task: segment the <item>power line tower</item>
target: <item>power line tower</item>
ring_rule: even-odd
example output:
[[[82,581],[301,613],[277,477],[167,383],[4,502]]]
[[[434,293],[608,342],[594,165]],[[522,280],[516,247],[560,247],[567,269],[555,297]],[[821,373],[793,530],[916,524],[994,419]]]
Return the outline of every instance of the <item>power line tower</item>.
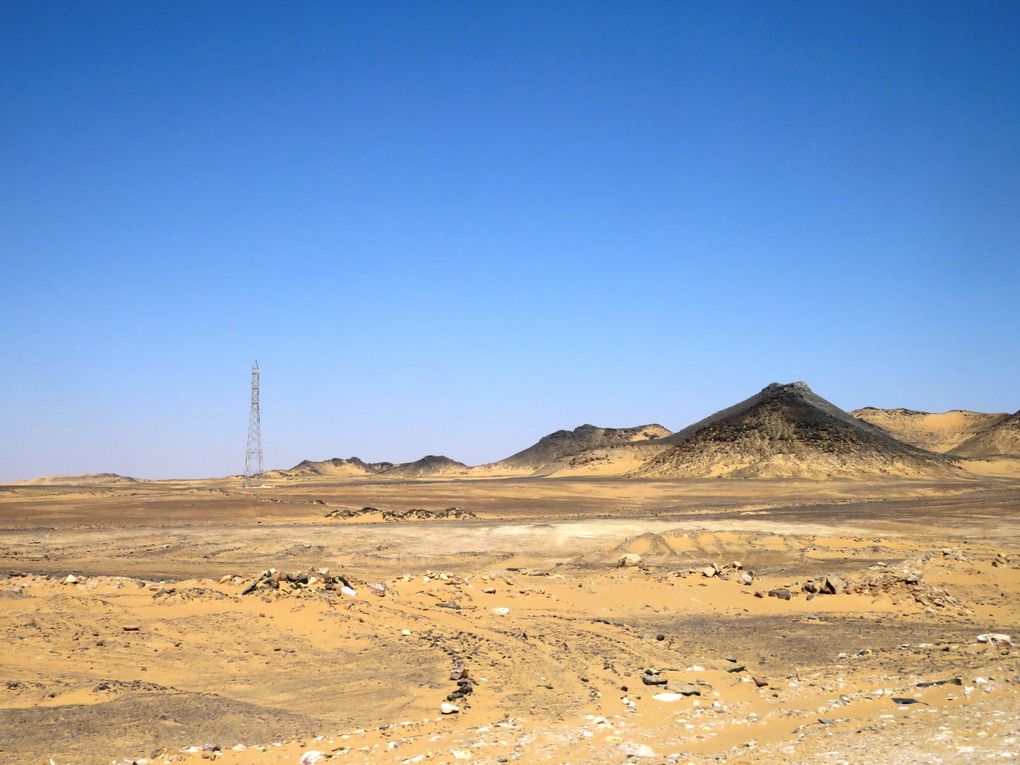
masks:
[[[245,488],[261,488],[264,482],[260,411],[260,372],[257,360],[253,364],[251,374],[251,399],[243,484]]]

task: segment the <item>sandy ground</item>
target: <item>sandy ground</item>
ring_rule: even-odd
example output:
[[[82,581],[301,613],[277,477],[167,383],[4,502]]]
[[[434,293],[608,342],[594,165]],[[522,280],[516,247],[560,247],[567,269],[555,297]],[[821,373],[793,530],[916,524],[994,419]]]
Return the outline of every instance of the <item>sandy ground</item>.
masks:
[[[1020,648],[976,638],[985,633],[1020,634],[1020,482],[1005,470],[960,481],[679,481],[580,479],[293,482],[246,493],[229,481],[144,483],[115,486],[21,486],[0,489],[0,763],[202,762],[295,764],[310,750],[338,763],[621,763],[626,762],[971,763],[1020,758]],[[368,506],[386,510],[462,508],[472,519],[387,522],[325,518],[330,510]],[[828,578],[839,594],[814,593]]]

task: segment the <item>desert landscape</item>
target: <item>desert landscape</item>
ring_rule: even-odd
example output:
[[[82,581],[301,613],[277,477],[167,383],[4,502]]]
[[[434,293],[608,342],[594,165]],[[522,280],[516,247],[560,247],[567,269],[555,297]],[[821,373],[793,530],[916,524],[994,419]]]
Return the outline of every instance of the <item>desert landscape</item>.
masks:
[[[337,457],[267,472],[264,487],[243,489],[240,478],[148,481],[110,474],[38,479],[0,487],[0,761],[14,763],[400,763],[871,763],[969,763],[1009,761],[1020,752],[1020,551],[1020,455],[1016,414],[865,409],[847,413],[800,383],[775,384],[676,433],[658,424],[556,431],[501,462],[472,467],[442,455],[398,465]]]

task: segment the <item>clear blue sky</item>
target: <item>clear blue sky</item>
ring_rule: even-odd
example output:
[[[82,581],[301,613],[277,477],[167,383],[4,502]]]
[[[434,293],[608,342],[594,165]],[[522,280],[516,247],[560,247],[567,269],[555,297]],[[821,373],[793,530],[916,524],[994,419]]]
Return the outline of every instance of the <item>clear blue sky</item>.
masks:
[[[653,421],[677,429],[774,381],[803,379],[836,404],[1016,411],[1020,398],[1020,4],[1004,3],[589,3],[52,3],[0,1],[0,480],[101,470],[152,477],[223,475],[242,469],[250,363],[258,357],[263,369],[263,425],[268,468],[331,455],[407,461],[432,452],[475,463],[504,457],[552,430],[588,422],[619,427]]]

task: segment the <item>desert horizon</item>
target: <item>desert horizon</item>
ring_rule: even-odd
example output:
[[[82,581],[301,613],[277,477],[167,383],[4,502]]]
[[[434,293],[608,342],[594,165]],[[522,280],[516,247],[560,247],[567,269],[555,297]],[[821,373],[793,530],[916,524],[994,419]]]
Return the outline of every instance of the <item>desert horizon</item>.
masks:
[[[0,765],[987,765],[1020,761],[1020,115],[1020,4],[1006,0],[965,3],[641,2],[244,2],[50,3],[10,0],[0,5],[0,274]]]
[[[0,752],[12,762],[175,763],[459,762],[734,762],[849,762],[902,757],[902,736],[911,735],[910,761],[972,761],[1010,752],[1020,709],[1020,669],[1011,640],[1020,629],[1020,454],[1009,454],[1012,415],[866,408],[848,414],[800,383],[774,384],[675,433],[659,425],[555,431],[504,460],[474,468],[437,455],[403,465],[348,458],[302,462],[290,469],[210,479],[145,481],[112,474],[42,479],[0,486],[0,632],[7,693],[0,703]]]
[[[503,475],[558,475],[552,464],[565,457],[573,458],[573,467],[578,463],[607,457],[596,450],[626,446],[652,453],[659,443],[675,443],[705,423],[726,413],[727,408],[674,432],[657,423],[623,427],[600,427],[585,423],[570,430],[557,430],[544,436],[536,443],[501,460],[470,466],[446,455],[430,454],[408,463],[366,462],[357,456],[302,460],[291,468],[270,468],[264,473],[274,479],[321,476],[328,475],[334,478],[374,476],[423,478],[429,475]],[[978,412],[962,409],[950,409],[940,413],[927,412],[899,407],[886,409],[867,406],[846,413],[863,423],[874,426],[897,442],[936,454],[947,454],[964,458],[964,469],[971,459],[977,471],[990,469],[983,462],[998,460],[1000,469],[1011,470],[1010,459],[1020,459],[1020,412]],[[110,472],[89,474],[38,476],[9,483],[60,482],[79,480],[102,482],[149,480],[203,480],[199,478],[141,478]],[[801,386],[814,395],[805,382],[781,384],[773,382],[763,389]],[[593,474],[628,474],[610,469],[597,470]],[[238,477],[234,476],[211,476],[207,479]]]

